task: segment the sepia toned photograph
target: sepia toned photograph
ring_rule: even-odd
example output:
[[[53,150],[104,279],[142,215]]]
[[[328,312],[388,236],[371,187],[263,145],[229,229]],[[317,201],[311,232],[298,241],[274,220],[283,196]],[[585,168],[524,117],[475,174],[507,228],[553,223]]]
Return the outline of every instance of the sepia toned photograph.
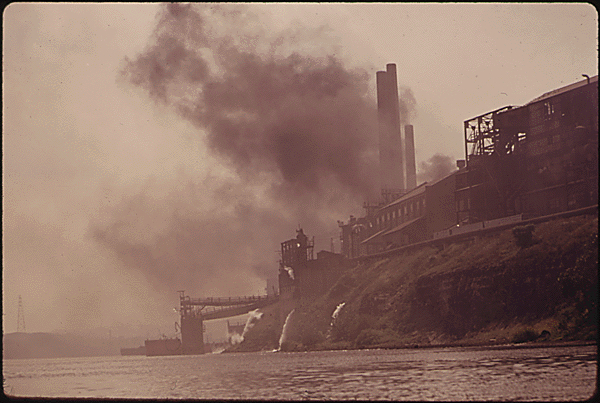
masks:
[[[586,3],[14,3],[3,7],[2,176],[2,349],[3,393],[8,399],[215,400],[264,401],[331,400],[455,401],[581,401],[598,398],[598,11]]]

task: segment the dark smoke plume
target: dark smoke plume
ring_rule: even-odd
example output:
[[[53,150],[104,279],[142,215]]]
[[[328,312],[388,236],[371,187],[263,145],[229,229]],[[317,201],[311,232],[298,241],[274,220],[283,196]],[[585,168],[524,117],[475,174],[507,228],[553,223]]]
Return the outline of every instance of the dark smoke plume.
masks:
[[[452,157],[438,153],[427,160],[419,164],[419,172],[418,174],[419,182],[432,182],[442,178],[454,171],[455,167]]]
[[[343,61],[335,56],[321,53],[329,47],[321,37],[322,31],[287,30],[276,35],[268,34],[246,5],[170,5],[162,7],[155,30],[146,51],[132,59],[126,58],[119,79],[143,90],[156,102],[171,108],[198,128],[198,136],[214,154],[236,171],[237,177],[228,179],[198,178],[185,174],[172,183],[161,184],[151,177],[141,190],[123,190],[122,202],[107,207],[102,216],[92,226],[90,234],[129,267],[142,271],[157,288],[170,291],[180,288],[213,295],[230,291],[239,294],[247,293],[246,276],[264,277],[275,270],[279,243],[295,236],[295,230],[300,224],[308,235],[322,236],[322,248],[328,247],[330,238],[338,235],[336,221],[356,212],[365,198],[376,193],[377,132],[375,103],[367,94],[369,77],[365,72],[346,68]]]
[[[362,71],[352,71],[345,68],[343,62],[334,56],[317,57],[292,51],[288,53],[301,38],[301,33],[281,35],[267,41],[266,33],[250,29],[256,18],[239,6],[183,6],[172,4],[163,9],[150,46],[144,53],[133,60],[127,59],[122,74],[130,82],[145,89],[154,100],[173,106],[182,116],[206,131],[208,146],[235,166],[239,174],[248,179],[266,171],[277,184],[283,182],[300,191],[323,192],[322,178],[332,176],[344,188],[363,194],[374,189],[370,148],[375,145],[371,135],[374,122],[374,105],[367,95],[368,75]]]

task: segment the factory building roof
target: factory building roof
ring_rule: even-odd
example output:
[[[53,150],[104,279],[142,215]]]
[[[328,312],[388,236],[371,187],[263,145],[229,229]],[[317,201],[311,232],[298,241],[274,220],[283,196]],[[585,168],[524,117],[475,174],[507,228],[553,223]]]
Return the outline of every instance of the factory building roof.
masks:
[[[450,176],[454,175],[459,170],[453,170],[452,172],[434,181],[430,182],[424,182],[422,183],[399,198],[382,207],[377,211],[379,211],[398,204],[424,192],[426,188],[434,185],[444,180]]]
[[[389,228],[384,228],[361,242],[361,244],[365,244],[373,241],[377,238],[381,237],[385,231],[386,232],[388,229]]]
[[[400,231],[408,227],[425,218],[424,216],[420,216],[409,221],[403,223],[387,231],[382,235],[387,235]]]
[[[423,183],[419,185],[415,188],[411,190],[410,191],[399,198],[395,200],[381,208],[382,209],[398,204],[415,196],[424,192],[425,190],[425,185],[427,185],[427,182],[423,182]]]
[[[539,102],[544,100],[558,95],[575,89],[584,86],[588,84],[587,79],[547,92],[536,98],[527,103],[527,105],[534,103]],[[590,77],[589,83],[593,83],[598,81],[598,75]]]

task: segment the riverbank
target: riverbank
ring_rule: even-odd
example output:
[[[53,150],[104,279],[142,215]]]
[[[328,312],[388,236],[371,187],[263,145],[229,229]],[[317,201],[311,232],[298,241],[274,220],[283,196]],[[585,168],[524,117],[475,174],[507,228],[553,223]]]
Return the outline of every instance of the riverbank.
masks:
[[[598,270],[598,216],[577,216],[536,224],[527,243],[522,242],[509,230],[451,244],[444,249],[438,249],[430,245],[374,260],[357,262],[345,272],[328,292],[318,298],[296,299],[285,341],[280,339],[284,319],[291,309],[282,313],[282,306],[274,305],[265,310],[265,315],[248,333],[243,343],[234,347],[232,351],[251,351],[280,349],[288,351],[327,350],[375,348],[396,348],[456,346],[487,346],[550,343],[595,342],[597,338]],[[343,303],[335,320],[331,314]]]
[[[479,344],[463,343],[435,344],[429,344],[421,345],[417,344],[411,345],[406,345],[390,347],[366,348],[351,348],[347,350],[359,350],[363,349],[368,350],[378,349],[387,350],[418,349],[458,348],[463,348],[471,350],[501,350],[524,349],[549,348],[577,347],[592,346],[596,346],[598,345],[597,341],[565,341],[563,342],[536,342],[514,343],[505,344],[491,343],[483,343]],[[336,351],[334,350],[304,350],[307,351]]]

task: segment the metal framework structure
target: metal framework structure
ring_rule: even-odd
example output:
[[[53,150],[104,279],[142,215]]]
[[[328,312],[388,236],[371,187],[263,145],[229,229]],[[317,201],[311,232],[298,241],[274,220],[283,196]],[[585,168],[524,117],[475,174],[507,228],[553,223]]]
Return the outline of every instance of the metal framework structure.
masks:
[[[180,289],[180,310],[179,308],[180,318],[181,344],[183,354],[204,354],[203,332],[204,334],[203,320],[212,320],[241,315],[256,309],[271,305],[279,300],[279,295],[250,296],[238,297],[224,297],[192,298],[186,296],[184,291]],[[212,307],[212,309],[205,309],[208,307]]]
[[[506,106],[468,120],[464,121],[465,154],[467,170],[459,175],[461,183],[457,189],[457,202],[459,207],[457,211],[457,220],[462,223],[467,223],[493,219],[508,215],[516,214],[516,210],[520,208],[520,194],[524,185],[524,175],[526,151],[524,147],[528,129],[528,109],[524,107]]]
[[[495,151],[501,139],[501,133],[496,123],[498,114],[510,110],[514,106],[506,106],[476,117],[464,122],[465,148],[465,153],[467,160],[467,165],[470,156],[490,155]]]
[[[248,296],[238,297],[219,297],[197,298],[192,298],[185,296],[184,291],[179,291],[180,295],[180,315],[185,317],[200,316],[205,320],[212,320],[241,315],[250,311],[256,309],[272,304],[278,301],[279,295]],[[213,309],[204,309],[211,306]]]

